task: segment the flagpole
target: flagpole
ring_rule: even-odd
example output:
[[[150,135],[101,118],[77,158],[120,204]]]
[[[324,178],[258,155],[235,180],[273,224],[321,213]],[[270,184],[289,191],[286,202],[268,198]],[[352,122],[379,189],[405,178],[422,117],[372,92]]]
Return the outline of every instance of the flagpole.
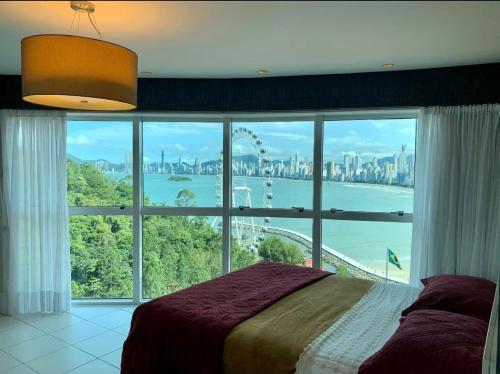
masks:
[[[388,262],[389,254],[389,250],[387,247],[386,254],[386,282],[387,284],[388,276]]]

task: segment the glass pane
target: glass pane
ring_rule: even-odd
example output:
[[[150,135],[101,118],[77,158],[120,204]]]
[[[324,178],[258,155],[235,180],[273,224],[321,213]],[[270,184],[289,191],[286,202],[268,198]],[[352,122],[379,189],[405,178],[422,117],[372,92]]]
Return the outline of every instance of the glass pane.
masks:
[[[132,206],[132,122],[92,121],[68,121],[67,128],[67,164],[68,202],[69,206],[115,206],[119,205]]]
[[[232,245],[231,248],[231,269],[234,271],[262,260],[307,266],[312,267],[312,220],[308,219],[256,217],[232,217],[231,228]]]
[[[72,295],[73,299],[90,298],[132,298],[133,294],[132,259],[132,218],[128,216],[70,216],[70,235],[71,241],[70,245],[72,276]]]
[[[192,206],[207,207],[222,206],[222,153],[223,128],[222,123],[184,122],[144,122],[143,127],[143,158],[145,205],[170,206]],[[186,199],[187,194],[190,198]]]
[[[200,217],[164,216],[145,216],[143,222],[143,297],[148,298],[158,297],[222,275],[222,234],[220,230],[221,217]]]
[[[412,230],[412,223],[406,223],[328,220],[323,220],[322,232],[323,238],[323,266],[334,266],[338,274],[365,277],[375,277],[381,280],[385,278],[387,265],[389,279],[409,283]],[[387,263],[388,248],[394,253],[399,261],[401,270],[395,264]]]
[[[374,211],[387,212],[398,211],[413,212],[413,202],[415,135],[416,119],[388,119],[386,120],[366,120],[326,121],[324,128],[323,202],[323,210],[333,208],[354,211]]]
[[[235,122],[232,126],[232,160],[233,188],[232,194],[233,206],[249,206],[259,208],[290,208],[294,206],[300,206],[307,209],[312,207],[313,181],[313,141],[314,127],[312,121],[304,122]]]

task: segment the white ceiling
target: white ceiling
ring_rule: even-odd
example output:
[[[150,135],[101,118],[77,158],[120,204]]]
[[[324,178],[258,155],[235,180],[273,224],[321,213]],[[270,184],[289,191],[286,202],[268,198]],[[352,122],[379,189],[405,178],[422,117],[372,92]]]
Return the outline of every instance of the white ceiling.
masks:
[[[311,1],[295,2],[277,1],[261,2],[243,1],[227,2],[109,1],[94,1],[96,8],[96,19],[105,40],[111,41],[133,49],[139,56],[139,71],[151,71],[155,77],[257,77],[256,70],[262,68],[269,70],[269,76],[363,72],[385,70],[380,66],[385,63],[395,63],[393,70],[425,68],[495,62],[500,62],[500,1],[438,2],[415,1],[411,2],[317,2]],[[67,1],[1,1],[0,6],[0,74],[20,74],[20,40],[28,35],[44,33],[68,33],[74,14]],[[95,37],[86,18],[80,20],[80,35]]]

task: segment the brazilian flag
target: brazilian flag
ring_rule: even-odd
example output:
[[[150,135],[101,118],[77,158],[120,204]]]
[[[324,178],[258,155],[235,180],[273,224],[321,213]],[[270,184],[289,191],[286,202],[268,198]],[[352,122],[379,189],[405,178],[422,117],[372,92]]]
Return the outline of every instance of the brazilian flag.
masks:
[[[401,264],[400,263],[396,255],[391,249],[387,248],[388,254],[388,261],[399,269],[402,270]]]

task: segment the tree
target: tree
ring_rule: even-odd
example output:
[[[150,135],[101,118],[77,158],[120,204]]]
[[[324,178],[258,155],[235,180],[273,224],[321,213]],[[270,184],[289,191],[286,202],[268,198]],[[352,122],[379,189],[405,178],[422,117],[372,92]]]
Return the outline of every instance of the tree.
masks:
[[[288,243],[276,236],[272,236],[265,239],[259,249],[259,255],[265,260],[284,263],[289,264],[299,265],[304,265],[304,257],[303,253],[297,245],[293,243]]]
[[[193,192],[186,189],[181,189],[177,195],[176,204],[179,207],[186,207],[195,206],[195,195]]]
[[[146,216],[143,220],[143,296],[147,298],[161,296],[219,276],[222,272],[222,233],[211,226],[205,217],[165,216]],[[132,218],[125,216],[72,216],[70,222],[72,281],[73,297],[114,298],[131,298],[133,286],[132,265]],[[101,206],[132,205],[132,187],[129,183],[129,177],[118,181],[110,179],[99,170],[88,164],[77,164],[68,160],[68,201],[71,206]],[[273,235],[263,241],[259,254],[263,259],[291,264],[304,264],[304,255],[296,244],[286,242]],[[241,248],[236,241],[231,241],[231,270],[236,270],[255,263],[259,258],[252,252]],[[191,191],[182,188],[177,195],[176,205],[180,207],[194,206],[196,195]],[[145,203],[150,204],[150,197],[144,196]]]
[[[222,269],[222,234],[208,223],[206,217],[145,216],[143,222],[143,297],[157,297],[221,275]],[[103,216],[72,216],[70,222],[72,281],[72,293],[75,298],[89,297],[98,298],[132,298],[132,221],[130,216]],[[99,170],[88,164],[80,165],[68,160],[68,201],[71,206],[109,206],[126,204],[132,205],[132,186],[127,182],[127,178],[117,181],[108,178]],[[232,244],[231,266],[233,271],[252,264],[258,259],[252,252],[241,249],[235,241]],[[176,204],[179,206],[194,206],[195,193],[185,189],[178,192]],[[145,204],[150,202],[149,196],[144,196]]]

